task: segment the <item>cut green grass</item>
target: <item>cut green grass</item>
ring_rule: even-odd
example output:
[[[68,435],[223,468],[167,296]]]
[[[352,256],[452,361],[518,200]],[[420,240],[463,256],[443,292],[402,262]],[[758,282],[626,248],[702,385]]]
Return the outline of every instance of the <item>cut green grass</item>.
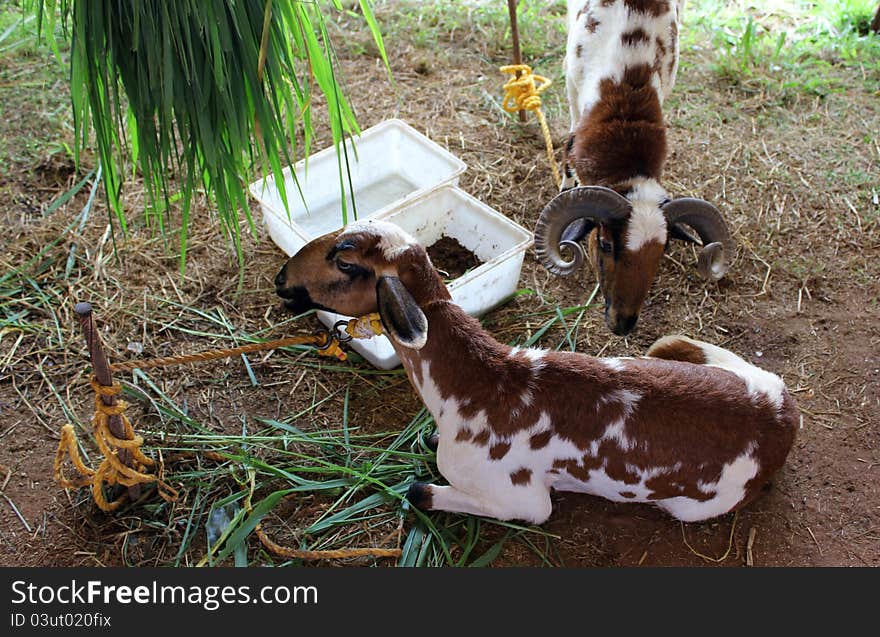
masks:
[[[323,96],[329,114],[328,124],[339,161],[339,184],[342,195],[341,222],[346,223],[350,212],[356,216],[344,140],[360,132],[354,114],[340,87],[335,55],[324,17],[343,9],[339,0],[324,3],[243,1],[206,3],[188,0],[169,4],[153,0],[132,4],[114,1],[29,0],[26,4],[53,50],[59,51],[58,25],[71,25],[70,86],[75,132],[74,151],[77,157],[95,141],[102,164],[108,204],[122,233],[127,235],[130,213],[122,203],[129,160],[139,166],[146,191],[146,220],[159,234],[177,223],[181,272],[186,262],[189,220],[193,198],[203,189],[216,210],[217,216],[243,268],[241,213],[253,233],[257,231],[248,206],[247,184],[256,179],[255,170],[274,176],[285,206],[288,201],[282,170],[300,156],[307,156],[315,133],[312,123],[312,99],[317,93]],[[367,0],[358,5],[382,58],[385,46]],[[181,207],[179,220],[168,213],[175,202]],[[351,210],[346,210],[346,194],[351,202]]]
[[[412,481],[442,482],[433,454],[424,443],[435,427],[432,417],[422,408],[398,432],[364,432],[350,419],[349,398],[362,370],[351,369],[349,380],[323,397],[314,394],[310,406],[284,419],[249,416],[239,435],[219,433],[197,419],[160,388],[158,381],[144,371],[134,371],[132,384],[124,381],[125,393],[159,418],[159,426],[140,426],[155,454],[160,450],[163,457],[202,457],[207,451],[224,457],[223,462],[190,462],[166,467],[165,477],[183,493],[194,494],[198,501],[188,502],[185,518],[174,505],[155,502],[138,514],[150,525],[185,525],[180,545],[167,553],[174,564],[179,564],[184,553],[193,559],[191,544],[214,513],[234,503],[238,507],[217,539],[199,558],[212,563],[269,563],[277,565],[299,563],[269,555],[252,534],[258,523],[265,520],[267,531],[279,541],[307,551],[370,546],[380,540],[400,544],[403,553],[397,563],[402,566],[489,566],[495,562],[509,542],[518,542],[534,555],[535,563],[555,564],[552,536],[538,528],[469,516],[411,510],[404,496]],[[579,318],[592,304],[592,297],[585,305],[530,313],[531,318],[544,316],[544,323],[521,345],[531,345],[562,333],[556,349],[573,349],[573,318]],[[187,313],[198,322],[220,328],[209,336],[246,341],[252,338],[234,330],[224,313],[180,307],[179,324],[172,328],[193,332],[185,326]],[[324,404],[342,398],[337,427],[316,427],[314,415]],[[275,512],[283,501],[295,507],[305,501],[301,513],[279,524],[288,515]],[[252,494],[252,512],[246,512],[242,502]]]

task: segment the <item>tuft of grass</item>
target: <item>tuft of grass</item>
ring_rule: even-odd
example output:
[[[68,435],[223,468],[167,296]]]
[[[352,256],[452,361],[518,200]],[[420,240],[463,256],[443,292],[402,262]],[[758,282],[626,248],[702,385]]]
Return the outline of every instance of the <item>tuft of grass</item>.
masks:
[[[168,212],[178,196],[182,211],[179,238],[181,271],[186,261],[189,217],[193,198],[201,188],[207,193],[242,265],[240,212],[254,231],[246,189],[256,165],[275,177],[286,205],[282,171],[300,153],[308,155],[314,132],[310,107],[315,92],[326,98],[333,143],[339,156],[342,140],[360,132],[354,114],[341,90],[336,59],[325,22],[325,13],[343,10],[340,0],[325,3],[248,0],[237,2],[184,0],[172,3],[150,0],[133,4],[116,0],[77,2],[70,0],[29,0],[28,5],[55,51],[59,50],[55,30],[59,23],[72,28],[70,79],[77,155],[89,145],[93,133],[103,168],[108,204],[123,233],[127,233],[130,213],[123,208],[123,187],[128,159],[140,166],[147,195],[146,220],[164,235],[171,218]],[[368,0],[361,0],[358,5],[383,58],[384,46]],[[340,156],[339,180],[345,202],[345,193],[348,156]]]
[[[482,2],[471,0],[452,2],[445,0],[386,0],[376,3],[377,12],[388,17],[386,28],[391,39],[409,41],[419,49],[434,51],[458,42],[480,49],[495,63],[509,63],[511,47],[510,22],[506,2]],[[521,0],[518,4],[518,22],[523,62],[536,66],[550,63],[558,67],[563,56],[566,36],[566,3],[560,0]]]
[[[783,103],[801,94],[822,96],[846,90],[851,86],[850,76],[839,73],[838,69],[858,69],[862,77],[864,90],[874,92],[880,79],[880,39],[867,34],[866,22],[870,22],[872,6],[867,0],[838,0],[826,3],[811,3],[783,0],[760,9],[752,8],[744,11],[739,3],[710,0],[688,2],[685,14],[686,27],[682,34],[684,47],[699,48],[706,46],[714,53],[713,71],[723,79],[747,92],[769,94]]]

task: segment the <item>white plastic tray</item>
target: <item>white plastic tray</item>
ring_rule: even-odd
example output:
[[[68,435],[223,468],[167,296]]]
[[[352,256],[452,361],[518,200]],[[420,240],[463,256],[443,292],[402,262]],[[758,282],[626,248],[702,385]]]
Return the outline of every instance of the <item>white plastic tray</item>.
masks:
[[[390,119],[366,130],[352,142],[346,142],[358,219],[383,213],[444,184],[457,184],[459,175],[467,168],[464,162],[401,120]],[[343,226],[339,171],[335,149],[331,146],[290,167],[284,170],[289,216],[272,175],[250,184],[249,190],[260,205],[272,238],[288,254],[293,254],[312,239]],[[345,179],[347,220],[354,221],[347,175]]]
[[[453,300],[471,315],[479,316],[497,306],[516,291],[525,253],[532,242],[532,234],[497,211],[456,187],[445,186],[425,194],[395,210],[389,210],[374,217],[395,223],[414,237],[427,248],[444,236],[453,238],[476,255],[484,263],[446,284]],[[352,341],[351,346],[375,366],[384,369],[391,369],[399,364],[399,360],[391,344],[385,336]],[[327,312],[317,312],[324,325],[332,326],[336,321],[351,318]]]

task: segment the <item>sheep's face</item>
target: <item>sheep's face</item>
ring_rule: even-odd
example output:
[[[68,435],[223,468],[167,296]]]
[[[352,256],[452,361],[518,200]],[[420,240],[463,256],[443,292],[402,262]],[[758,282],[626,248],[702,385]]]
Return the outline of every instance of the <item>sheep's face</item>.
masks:
[[[605,321],[614,334],[624,335],[632,331],[659,267],[667,242],[672,238],[703,244],[698,263],[700,274],[709,280],[717,281],[726,273],[725,246],[731,247],[730,237],[725,223],[717,209],[706,201],[690,198],[668,199],[666,192],[654,179],[634,179],[627,197],[607,188],[598,186],[577,187],[561,192],[542,211],[535,229],[535,247],[537,259],[551,272],[560,276],[573,276],[580,271],[585,256],[579,242],[586,240],[586,253],[596,273],[605,301]]]
[[[654,280],[664,253],[664,241],[654,239],[640,245],[634,250],[627,246],[628,223],[616,228],[609,224],[600,224],[590,233],[587,243],[587,250],[590,262],[596,273],[605,302],[605,321],[610,330],[617,335],[625,335],[631,332],[635,326],[643,304]]]
[[[436,298],[449,298],[449,294],[436,274],[424,249],[409,235],[389,222],[368,221],[352,224],[341,230],[313,240],[287,261],[275,280],[277,294],[283,298],[285,306],[296,314],[313,309],[322,309],[353,316],[358,316],[379,311],[386,334],[399,346],[416,349],[423,347],[427,339],[427,321],[418,304]]]

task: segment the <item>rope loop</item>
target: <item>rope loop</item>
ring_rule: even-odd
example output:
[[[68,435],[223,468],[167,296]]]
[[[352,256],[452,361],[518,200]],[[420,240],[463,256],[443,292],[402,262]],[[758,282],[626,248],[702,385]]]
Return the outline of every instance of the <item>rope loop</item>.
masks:
[[[95,412],[92,422],[95,441],[104,458],[96,471],[84,464],[79,451],[75,430],[70,423],[63,426],[54,464],[55,480],[65,489],[91,486],[94,500],[99,508],[107,513],[113,511],[123,504],[127,497],[124,493],[116,500],[109,502],[104,494],[104,485],[119,485],[130,487],[140,484],[156,483],[159,495],[168,502],[176,502],[179,496],[177,491],[154,474],[146,472],[147,467],[155,466],[155,461],[144,455],[141,450],[144,440],[142,436],[136,434],[133,427],[124,412],[128,405],[125,401],[117,400],[115,405],[104,405],[103,397],[117,396],[121,391],[121,387],[117,382],[110,386],[102,386],[93,375],[89,382],[95,393]],[[110,416],[120,416],[125,436],[121,439],[112,433],[109,426]],[[63,463],[68,457],[81,476],[72,480],[63,475]],[[134,467],[128,466],[119,459],[119,452],[122,448],[128,450],[133,458]]]
[[[92,422],[95,441],[104,458],[95,471],[84,463],[80,454],[75,430],[70,423],[63,426],[54,462],[54,474],[56,481],[64,489],[91,486],[95,502],[104,512],[110,512],[121,506],[126,499],[126,493],[110,503],[104,495],[104,485],[119,485],[130,487],[140,484],[155,483],[160,497],[169,502],[177,502],[179,493],[162,479],[163,468],[160,462],[157,475],[146,471],[157,463],[140,451],[145,439],[136,433],[125,413],[128,404],[119,398],[111,405],[105,404],[104,399],[118,396],[122,389],[118,382],[108,386],[103,385],[94,376],[88,381],[95,394],[95,411]],[[317,334],[291,337],[263,343],[253,343],[240,347],[141,361],[131,361],[110,365],[111,371],[146,369],[175,364],[213,360],[250,352],[301,344],[316,346],[319,355],[336,357],[340,361],[346,360],[346,354],[340,346],[338,338],[326,331]],[[383,333],[379,314],[372,314],[348,321],[345,331],[353,338],[368,338]],[[123,428],[123,438],[112,434],[109,424],[111,417],[119,417]],[[63,474],[64,461],[68,458],[81,476],[71,479]],[[128,466],[119,457],[120,449],[130,452],[133,466]]]
[[[562,181],[555,159],[552,139],[546,119],[541,108],[542,103],[540,95],[552,85],[552,81],[545,77],[533,73],[530,65],[520,64],[501,66],[499,71],[514,75],[503,86],[505,93],[502,105],[503,109],[508,112],[526,110],[534,112],[539,122],[545,142],[547,156],[557,187],[561,187]]]

